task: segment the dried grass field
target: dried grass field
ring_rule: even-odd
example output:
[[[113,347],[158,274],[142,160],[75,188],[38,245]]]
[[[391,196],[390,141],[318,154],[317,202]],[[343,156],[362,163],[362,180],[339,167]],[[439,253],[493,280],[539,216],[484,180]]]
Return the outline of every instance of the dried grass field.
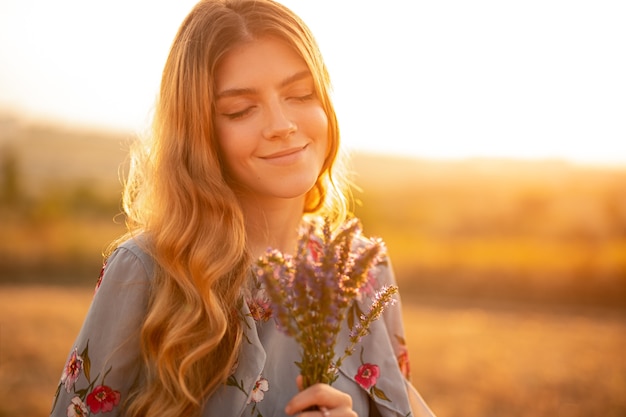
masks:
[[[570,314],[562,311],[533,311],[528,309],[467,307],[405,300],[403,308],[412,363],[413,381],[438,417],[531,416],[535,417],[626,416],[626,357],[623,350],[626,345],[626,316],[591,313]],[[16,416],[42,417],[47,415],[65,359],[91,300],[92,288],[51,286],[1,286],[0,291],[0,416]]]
[[[356,183],[364,190],[355,192],[355,214],[362,219],[366,234],[385,238],[403,297],[413,381],[438,417],[481,417],[626,416],[626,171],[626,167],[579,166],[562,161],[509,161],[493,160],[433,161],[362,154],[352,158]],[[120,214],[119,166],[123,167],[129,143],[128,136],[4,120],[0,114],[0,417],[19,415],[34,417],[47,415],[66,358],[87,309],[107,244],[124,232],[124,219]]]

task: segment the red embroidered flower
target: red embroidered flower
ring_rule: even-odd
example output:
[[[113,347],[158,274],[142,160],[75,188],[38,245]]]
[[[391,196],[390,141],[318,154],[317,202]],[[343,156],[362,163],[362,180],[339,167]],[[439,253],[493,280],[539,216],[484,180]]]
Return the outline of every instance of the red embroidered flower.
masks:
[[[112,390],[110,387],[102,385],[98,386],[87,396],[86,401],[92,413],[106,412],[110,412],[113,408],[119,404],[120,398],[120,392]]]
[[[94,295],[98,291],[101,285],[105,270],[106,266],[106,262],[105,262],[101,269],[96,285],[94,291]]]
[[[355,379],[364,389],[368,390],[376,384],[377,380],[380,375],[380,371],[378,366],[370,363],[365,363],[359,367]]]

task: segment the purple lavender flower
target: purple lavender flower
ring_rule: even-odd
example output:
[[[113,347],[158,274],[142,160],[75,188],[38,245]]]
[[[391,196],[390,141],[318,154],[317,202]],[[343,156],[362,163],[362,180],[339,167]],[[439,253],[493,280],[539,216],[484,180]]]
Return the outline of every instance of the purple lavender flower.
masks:
[[[325,219],[321,231],[312,223],[301,232],[295,257],[285,255],[271,248],[256,264],[257,277],[266,290],[279,329],[296,340],[301,349],[301,360],[298,364],[306,387],[318,382],[331,384],[337,379],[337,369],[343,360],[353,353],[356,343],[369,332],[369,326],[378,319],[386,308],[394,303],[393,295],[397,292],[397,287],[385,287],[375,295],[372,305],[366,313],[361,312],[356,302],[360,290],[369,285],[369,271],[383,260],[385,249],[382,240],[361,238],[361,223],[356,219],[349,220],[333,235],[329,220]],[[349,345],[344,348],[342,356],[335,361],[335,347],[342,324],[347,319],[351,330]],[[356,324],[353,317],[354,312],[357,317]]]

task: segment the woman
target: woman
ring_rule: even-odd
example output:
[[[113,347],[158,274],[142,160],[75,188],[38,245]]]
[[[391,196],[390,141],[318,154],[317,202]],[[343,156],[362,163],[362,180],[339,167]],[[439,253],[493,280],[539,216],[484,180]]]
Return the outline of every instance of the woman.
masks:
[[[339,133],[335,113],[329,97],[329,77],[312,34],[300,19],[283,6],[270,0],[208,0],[199,2],[180,26],[164,69],[151,142],[135,155],[125,191],[124,205],[130,231],[107,259],[89,312],[63,372],[53,407],[52,415],[87,415],[101,412],[129,416],[276,416],[300,414],[304,416],[407,415],[412,407],[414,415],[432,415],[410,384],[399,309],[391,310],[361,343],[361,354],[346,360],[334,385],[317,384],[303,390],[295,363],[299,351],[294,342],[276,330],[273,320],[250,311],[263,303],[262,293],[254,290],[249,267],[269,246],[290,253],[296,245],[298,228],[307,216],[326,216],[339,224],[346,216],[346,202],[337,172]],[[382,264],[373,275],[378,286],[394,282],[390,268]]]

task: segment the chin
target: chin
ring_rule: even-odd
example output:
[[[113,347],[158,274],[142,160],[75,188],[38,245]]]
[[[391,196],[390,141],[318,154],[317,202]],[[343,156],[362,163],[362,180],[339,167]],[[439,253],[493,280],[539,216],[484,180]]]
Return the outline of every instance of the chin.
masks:
[[[286,181],[282,183],[280,189],[276,189],[273,193],[276,197],[287,199],[304,198],[308,192],[312,190],[315,185],[317,178],[312,181],[309,180],[305,181]]]

